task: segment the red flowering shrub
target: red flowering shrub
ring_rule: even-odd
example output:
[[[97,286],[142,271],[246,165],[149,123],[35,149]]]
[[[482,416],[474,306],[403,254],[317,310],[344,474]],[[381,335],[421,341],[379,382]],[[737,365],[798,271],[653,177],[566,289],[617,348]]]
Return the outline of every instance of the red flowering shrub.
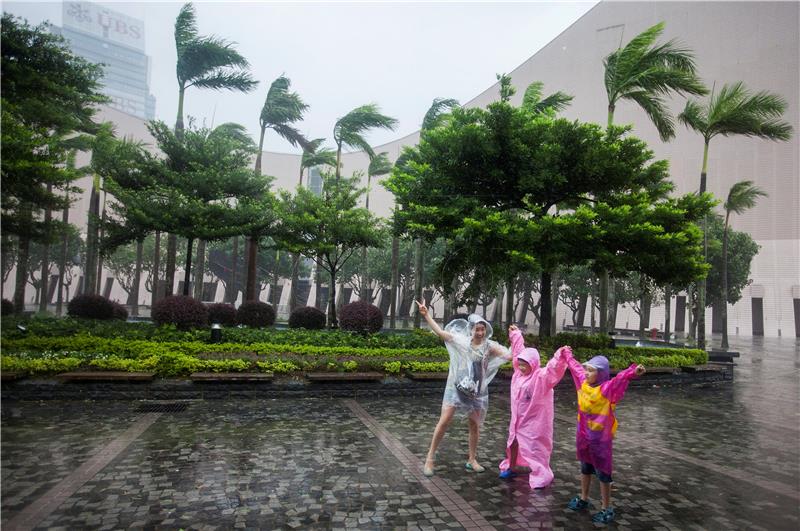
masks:
[[[115,307],[115,303],[103,296],[91,294],[85,294],[74,297],[68,304],[67,310],[70,317],[105,320],[118,319],[127,319],[127,312],[123,307],[124,315]]]
[[[275,321],[276,315],[275,311],[271,305],[262,302],[254,301],[243,302],[237,310],[237,323],[255,328],[260,328],[272,326]]]
[[[179,295],[172,295],[164,298],[158,301],[153,307],[151,313],[152,320],[158,325],[168,324],[172,324],[176,325],[178,329],[185,330],[193,328],[203,327],[208,324],[208,309],[199,301],[191,297]]]
[[[325,313],[315,307],[308,306],[295,309],[291,314],[289,318],[289,328],[302,328],[312,330],[324,329],[326,322],[326,318]]]
[[[207,304],[209,322],[213,324],[216,323],[226,326],[233,326],[236,324],[237,314],[235,307],[233,305],[224,303]]]
[[[364,301],[357,301],[344,305],[341,309],[339,315],[339,325],[341,329],[365,334],[369,334],[379,332],[383,326],[383,317],[382,313],[378,307]]]

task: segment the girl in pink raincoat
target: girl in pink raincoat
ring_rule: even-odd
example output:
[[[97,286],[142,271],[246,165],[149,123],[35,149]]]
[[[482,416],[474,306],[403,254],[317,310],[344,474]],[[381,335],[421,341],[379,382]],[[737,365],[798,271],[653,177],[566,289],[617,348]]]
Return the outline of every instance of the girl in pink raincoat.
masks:
[[[569,502],[568,508],[577,511],[589,508],[588,492],[591,484],[592,474],[596,474],[600,482],[602,510],[591,517],[595,523],[606,524],[614,520],[615,514],[610,504],[613,441],[617,428],[615,413],[616,404],[621,400],[630,381],[634,378],[644,374],[645,368],[641,365],[633,364],[610,379],[609,361],[605,356],[595,356],[582,365],[571,356],[567,360],[577,392],[578,404],[578,418],[576,438],[577,456],[581,464],[581,493]]]
[[[509,331],[514,370],[511,383],[511,417],[507,442],[506,457],[500,464],[500,478],[505,479],[512,477],[514,466],[526,466],[530,468],[529,485],[533,488],[545,488],[552,482],[554,476],[550,466],[550,458],[553,444],[554,398],[553,389],[563,377],[567,367],[567,359],[571,353],[570,347],[561,347],[555,354],[545,367],[540,367],[540,356],[535,348],[524,348],[524,340],[522,334],[516,326],[512,325]]]

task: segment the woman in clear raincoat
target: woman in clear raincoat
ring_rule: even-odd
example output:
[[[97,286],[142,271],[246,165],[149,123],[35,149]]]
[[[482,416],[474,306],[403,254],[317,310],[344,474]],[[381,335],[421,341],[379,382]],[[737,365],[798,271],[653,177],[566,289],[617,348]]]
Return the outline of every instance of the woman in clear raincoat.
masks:
[[[488,405],[488,385],[494,377],[499,367],[511,358],[509,351],[501,345],[489,339],[492,334],[492,326],[477,314],[470,315],[468,319],[456,319],[447,324],[443,330],[433,319],[424,303],[417,302],[420,314],[425,318],[431,330],[444,340],[450,358],[448,378],[443,399],[441,414],[434,432],[423,470],[424,476],[433,476],[436,451],[456,413],[467,417],[469,422],[469,454],[464,468],[469,472],[482,472],[486,469],[478,463],[476,458],[480,427],[484,419]]]

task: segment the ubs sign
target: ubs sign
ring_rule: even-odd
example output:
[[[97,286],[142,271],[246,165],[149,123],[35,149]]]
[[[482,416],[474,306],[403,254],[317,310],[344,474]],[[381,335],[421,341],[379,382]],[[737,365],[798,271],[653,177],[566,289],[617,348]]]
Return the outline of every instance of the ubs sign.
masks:
[[[68,1],[63,3],[63,22],[64,26],[114,42],[144,51],[144,31],[142,21],[137,20],[120,13],[92,3],[79,1]]]

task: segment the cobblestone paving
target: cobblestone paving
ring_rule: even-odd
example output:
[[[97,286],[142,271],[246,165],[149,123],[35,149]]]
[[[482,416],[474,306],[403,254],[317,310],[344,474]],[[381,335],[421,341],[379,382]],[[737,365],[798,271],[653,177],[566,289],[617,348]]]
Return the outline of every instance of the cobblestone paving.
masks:
[[[424,478],[405,465],[424,458],[441,404],[438,397],[362,398],[350,403],[340,400],[307,399],[195,401],[182,413],[164,413],[50,514],[39,519],[36,529],[310,529],[464,529],[454,513],[467,504],[495,529],[595,529],[588,514],[564,510],[565,503],[578,492],[579,473],[574,453],[574,393],[559,390],[556,397],[555,447],[551,463],[557,480],[547,489],[531,491],[524,475],[506,483],[497,479],[497,464],[503,455],[509,415],[506,395],[492,396],[478,454],[487,473],[465,473],[463,466],[467,451],[466,422],[454,422],[440,449],[435,482]],[[800,347],[794,340],[733,340],[732,347],[741,351],[734,383],[702,388],[631,388],[618,409],[620,425],[615,447],[614,496],[618,529],[798,529],[800,523]],[[142,417],[135,402],[2,402],[2,527],[12,528],[23,508],[42,503],[41,497]],[[369,425],[354,412],[361,410],[378,425]],[[595,482],[591,498],[598,499],[599,490]]]

